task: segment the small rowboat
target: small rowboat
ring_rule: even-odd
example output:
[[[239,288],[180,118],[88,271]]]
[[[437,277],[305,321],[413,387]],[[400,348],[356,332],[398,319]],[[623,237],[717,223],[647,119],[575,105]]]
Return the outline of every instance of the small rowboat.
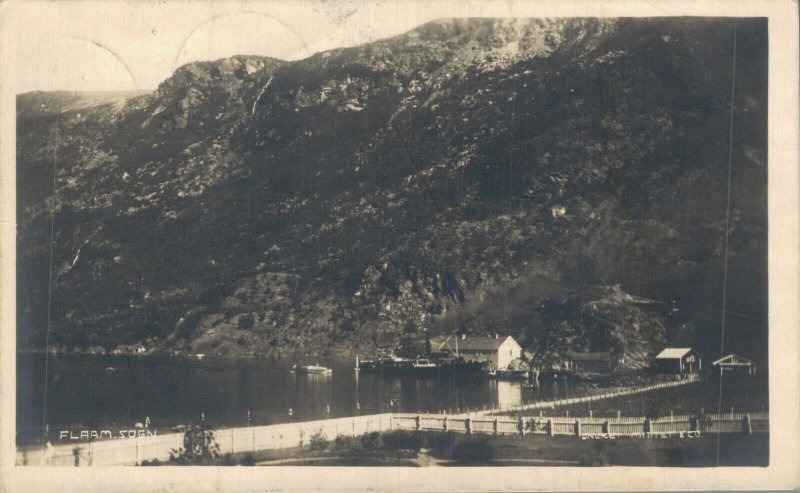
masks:
[[[306,365],[300,366],[294,365],[292,371],[297,373],[316,374],[323,374],[332,373],[332,369],[316,364],[314,365]]]

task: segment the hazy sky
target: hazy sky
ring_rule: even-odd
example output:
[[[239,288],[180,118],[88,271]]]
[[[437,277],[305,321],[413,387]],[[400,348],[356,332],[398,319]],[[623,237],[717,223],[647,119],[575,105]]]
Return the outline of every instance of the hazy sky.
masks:
[[[0,0],[0,28],[16,28],[15,40],[17,93],[35,90],[102,90],[153,89],[179,66],[195,60],[212,60],[239,54],[252,54],[287,59],[299,59],[327,49],[364,43],[402,33],[430,20],[447,17],[523,17],[669,15],[708,15],[708,2],[664,2],[660,0],[558,0],[157,0],[62,0],[56,1]],[[757,1],[739,2],[717,0],[717,12],[723,9],[731,15],[763,15],[764,6]]]
[[[338,1],[187,1],[127,1],[34,2],[16,1],[11,10],[17,29],[17,93],[35,90],[92,90],[153,89],[179,66],[195,60],[212,60],[237,54],[254,54],[286,59],[299,59],[323,50],[362,43],[401,33],[429,20],[442,17],[480,15],[482,8],[466,5],[454,9],[453,4],[420,1],[374,2],[346,0]]]

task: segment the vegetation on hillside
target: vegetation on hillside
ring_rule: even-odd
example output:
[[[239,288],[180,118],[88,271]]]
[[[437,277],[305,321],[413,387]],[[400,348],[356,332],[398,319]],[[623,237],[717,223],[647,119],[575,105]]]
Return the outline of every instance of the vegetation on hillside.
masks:
[[[629,367],[639,367],[663,344],[686,344],[717,352],[725,238],[733,23],[728,19],[460,19],[431,22],[401,36],[287,62],[255,56],[184,65],[153,93],[87,104],[70,96],[49,95],[44,108],[41,93],[18,97],[18,340],[21,347],[42,347],[50,313],[50,342],[66,347],[111,349],[140,342],[150,351],[252,356],[358,351],[454,332],[509,332],[542,359],[567,350],[611,350]],[[726,348],[766,361],[766,21],[739,20],[729,224]],[[52,305],[47,309],[51,244],[53,248]],[[55,173],[54,238],[49,235]]]

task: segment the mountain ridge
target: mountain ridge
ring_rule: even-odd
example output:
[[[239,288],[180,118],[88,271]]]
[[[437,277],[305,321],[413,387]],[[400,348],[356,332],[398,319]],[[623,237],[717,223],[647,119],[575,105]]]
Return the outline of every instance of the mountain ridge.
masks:
[[[141,342],[157,350],[245,355],[289,355],[297,352],[366,351],[381,343],[412,347],[426,331],[496,331],[503,326],[541,359],[565,350],[610,349],[636,367],[661,345],[681,341],[709,349],[719,347],[711,311],[719,309],[728,137],[730,39],[733,23],[720,19],[592,19],[524,20],[473,19],[432,22],[387,40],[324,52],[292,63],[251,56],[187,64],[150,94],[126,100],[122,107],[98,106],[79,118],[70,112],[19,121],[20,231],[20,344],[40,345],[43,321],[38,311],[47,283],[45,264],[53,161],[59,162],[52,339],[69,347],[114,346]],[[749,20],[739,23],[739,67],[735,113],[730,306],[749,314],[764,328],[753,334],[747,323],[730,321],[733,347],[747,348],[753,336],[759,353],[766,349],[766,120],[765,21]],[[665,308],[637,305],[610,288],[596,289],[590,285],[611,286],[664,303]],[[70,139],[52,144],[55,132]]]

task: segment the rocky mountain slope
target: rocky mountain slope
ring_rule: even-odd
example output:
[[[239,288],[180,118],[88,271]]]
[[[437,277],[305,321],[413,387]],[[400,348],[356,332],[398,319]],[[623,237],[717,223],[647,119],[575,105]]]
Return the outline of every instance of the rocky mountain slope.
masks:
[[[19,342],[26,347],[43,345],[47,316],[53,176],[56,171],[50,342],[72,348],[140,343],[153,350],[261,356],[372,350],[377,344],[410,345],[426,333],[510,332],[541,359],[564,350],[612,350],[630,366],[642,366],[652,352],[667,343],[692,344],[713,355],[719,351],[732,79],[733,21],[724,19],[455,19],[432,22],[393,39],[321,53],[295,63],[249,56],[185,65],[153,93],[72,108],[69,104],[35,112],[42,95],[18,96]],[[758,357],[766,355],[766,20],[738,21],[729,220],[726,347]]]

